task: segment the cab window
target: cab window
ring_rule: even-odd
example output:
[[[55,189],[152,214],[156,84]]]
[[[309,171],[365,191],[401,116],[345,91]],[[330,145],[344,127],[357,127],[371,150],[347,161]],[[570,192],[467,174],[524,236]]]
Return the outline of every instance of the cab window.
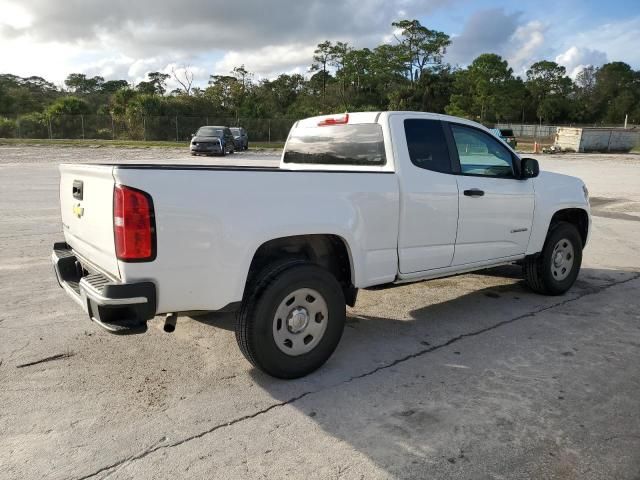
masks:
[[[386,164],[386,158],[382,128],[379,124],[350,124],[344,125],[295,128],[291,131],[284,154],[284,163],[368,166],[382,166]]]
[[[513,160],[510,151],[497,140],[490,135],[477,129],[457,124],[451,124],[451,129],[456,146],[462,174],[506,178],[513,178]]]
[[[406,119],[404,123],[405,132],[409,154],[412,163],[419,168],[442,173],[452,173],[452,166],[446,139],[442,124],[439,120],[417,119]]]

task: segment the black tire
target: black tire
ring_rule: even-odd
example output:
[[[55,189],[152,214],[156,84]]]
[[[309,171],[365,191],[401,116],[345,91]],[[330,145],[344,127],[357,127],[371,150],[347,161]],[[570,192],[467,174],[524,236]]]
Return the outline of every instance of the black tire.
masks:
[[[249,144],[247,144],[249,143],[245,144],[244,149],[246,152],[249,148]]]
[[[294,259],[273,264],[264,269],[249,288],[237,317],[235,330],[237,342],[243,354],[253,365],[271,376],[284,379],[298,378],[309,374],[323,365],[333,353],[339,342],[343,332],[346,314],[346,304],[341,286],[334,276],[325,269],[305,261]],[[309,352],[295,356],[285,354],[276,343],[274,330],[276,311],[285,298],[301,288],[314,290],[322,296],[328,310],[326,327],[318,343]]]
[[[535,292],[547,295],[562,295],[572,287],[579,273],[582,259],[582,239],[576,227],[568,222],[559,222],[551,226],[541,253],[535,256],[527,257],[523,264],[523,273],[528,286]],[[573,261],[564,278],[557,278],[556,274],[560,273],[554,263],[554,250],[563,239],[570,244]]]

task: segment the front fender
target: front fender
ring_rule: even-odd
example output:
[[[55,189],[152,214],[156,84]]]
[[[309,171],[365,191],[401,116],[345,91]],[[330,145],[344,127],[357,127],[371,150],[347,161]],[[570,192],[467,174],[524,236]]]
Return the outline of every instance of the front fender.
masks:
[[[591,222],[590,207],[583,190],[584,183],[579,178],[547,172],[541,172],[540,176],[534,180],[535,200],[534,218],[532,224],[532,232],[526,254],[530,255],[538,253],[543,249],[545,240],[553,217],[559,212],[570,209],[579,209],[586,212],[588,220],[588,234],[591,229]]]

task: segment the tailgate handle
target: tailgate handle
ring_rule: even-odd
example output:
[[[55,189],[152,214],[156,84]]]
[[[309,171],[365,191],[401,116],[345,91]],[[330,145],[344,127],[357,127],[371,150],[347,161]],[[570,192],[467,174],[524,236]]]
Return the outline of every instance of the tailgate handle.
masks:
[[[83,200],[83,181],[78,180],[74,180],[73,183],[73,198],[79,200]]]

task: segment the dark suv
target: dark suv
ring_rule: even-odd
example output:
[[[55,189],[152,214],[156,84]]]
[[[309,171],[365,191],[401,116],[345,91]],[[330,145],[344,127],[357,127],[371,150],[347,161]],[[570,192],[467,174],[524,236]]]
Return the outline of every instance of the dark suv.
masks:
[[[248,150],[248,135],[245,129],[241,127],[232,127],[230,129],[234,137],[236,148],[239,150]]]
[[[517,145],[517,141],[515,136],[513,130],[509,128],[500,128],[499,130],[501,138],[510,146],[514,149],[515,149]]]
[[[192,137],[190,148],[191,155],[196,155],[200,154],[209,155],[219,155],[223,156],[228,153],[233,154],[236,148],[233,134],[228,127],[218,126],[203,126]]]

